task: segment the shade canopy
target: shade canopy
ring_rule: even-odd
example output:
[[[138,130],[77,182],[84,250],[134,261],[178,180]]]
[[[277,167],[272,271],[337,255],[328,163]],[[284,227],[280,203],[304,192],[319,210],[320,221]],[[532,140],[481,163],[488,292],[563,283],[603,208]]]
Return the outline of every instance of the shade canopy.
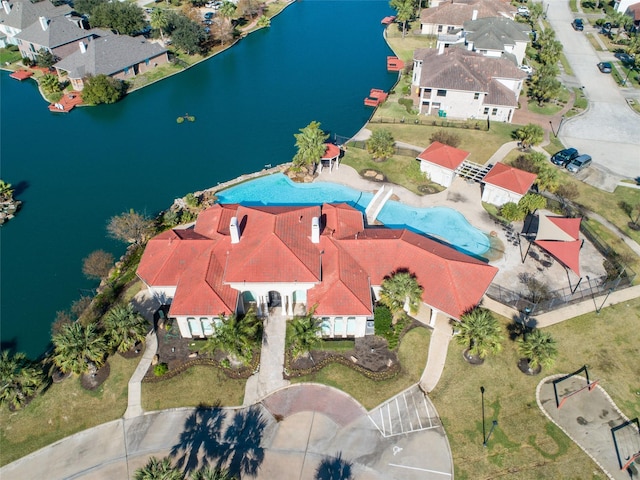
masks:
[[[321,159],[325,160],[334,159],[340,156],[340,149],[337,145],[329,143],[326,144],[325,152]]]
[[[581,247],[581,242],[579,238],[579,233],[581,218],[551,217],[540,215],[538,229],[534,243],[544,249],[561,263],[579,276],[580,276],[580,266],[579,255]]]

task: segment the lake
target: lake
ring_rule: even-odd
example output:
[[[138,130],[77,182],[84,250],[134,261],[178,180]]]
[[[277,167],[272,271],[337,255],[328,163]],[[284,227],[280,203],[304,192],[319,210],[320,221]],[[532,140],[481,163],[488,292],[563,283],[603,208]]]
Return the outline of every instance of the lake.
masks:
[[[264,167],[290,161],[295,152],[293,134],[316,119],[325,131],[350,138],[366,123],[372,111],[362,103],[371,88],[390,89],[398,75],[386,72],[386,56],[392,53],[383,39],[382,17],[392,14],[387,1],[341,1],[307,0],[293,4],[272,20],[271,27],[253,33],[228,50],[184,72],[133,93],[115,105],[76,109],[67,114],[49,112],[33,81],[18,82],[0,73],[0,140],[1,178],[16,187],[15,196],[24,203],[17,217],[0,228],[0,331],[2,347],[22,351],[34,359],[49,345],[50,326],[58,311],[65,310],[84,292],[98,285],[82,276],[82,260],[93,250],[104,249],[120,257],[126,246],[106,238],[106,225],[110,217],[132,209],[152,215],[170,206],[174,199]],[[196,117],[196,122],[176,124],[176,118],[187,113]]]

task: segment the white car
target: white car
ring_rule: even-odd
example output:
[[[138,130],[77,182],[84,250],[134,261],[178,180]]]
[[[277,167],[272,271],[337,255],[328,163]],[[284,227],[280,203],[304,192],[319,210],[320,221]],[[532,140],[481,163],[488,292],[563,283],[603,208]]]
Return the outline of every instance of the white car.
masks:
[[[531,66],[524,64],[518,67],[521,70],[529,75],[530,75],[533,73],[533,69]]]
[[[527,16],[527,18],[530,14],[530,12],[527,6],[519,6],[517,9],[517,13],[522,16]]]

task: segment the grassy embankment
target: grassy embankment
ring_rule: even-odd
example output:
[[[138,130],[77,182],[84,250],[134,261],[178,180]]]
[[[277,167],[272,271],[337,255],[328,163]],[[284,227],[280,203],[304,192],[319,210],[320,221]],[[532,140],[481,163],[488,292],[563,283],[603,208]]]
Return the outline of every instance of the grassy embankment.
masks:
[[[596,465],[561,431],[547,420],[538,407],[535,398],[536,386],[545,376],[556,373],[569,373],[587,364],[591,378],[597,379],[621,410],[630,418],[640,415],[640,364],[637,360],[637,345],[640,340],[640,298],[604,309],[599,315],[592,313],[545,328],[558,342],[559,355],[554,368],[532,377],[522,374],[516,366],[520,357],[513,341],[506,340],[504,350],[497,356],[488,358],[482,366],[471,366],[462,359],[463,347],[454,343],[450,345],[443,376],[431,395],[445,427],[453,453],[456,479],[493,478],[517,478],[521,480],[544,478],[561,478],[565,479],[606,478]],[[487,424],[496,419],[498,424],[486,448],[482,447],[481,399],[480,386],[484,386]],[[501,323],[505,326],[510,322],[502,317]]]

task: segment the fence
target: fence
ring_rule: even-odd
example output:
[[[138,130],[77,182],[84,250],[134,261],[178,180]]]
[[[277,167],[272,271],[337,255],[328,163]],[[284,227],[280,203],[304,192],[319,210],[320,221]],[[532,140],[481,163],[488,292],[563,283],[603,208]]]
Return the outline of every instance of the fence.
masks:
[[[424,116],[424,118],[406,119],[404,117],[400,118],[390,117],[377,117],[373,116],[368,123],[395,124],[409,124],[427,126],[433,126],[468,129],[485,131],[489,131],[489,125],[487,121],[483,120],[463,120],[459,121],[451,120],[429,116]]]
[[[498,302],[511,307],[521,312],[526,312],[530,315],[545,313],[571,304],[579,303],[585,300],[623,288],[631,286],[632,278],[625,275],[620,275],[612,280],[605,276],[594,279],[586,278],[587,284],[582,283],[582,288],[577,288],[574,292],[569,286],[552,292],[549,297],[537,298],[530,292],[517,292],[492,283],[486,293],[490,298]]]
[[[406,148],[395,146],[394,149],[394,155],[406,156],[416,158],[421,152],[414,149]],[[350,141],[347,145],[351,148],[363,149],[362,150],[366,149],[366,141]],[[336,140],[340,139],[344,139],[346,137],[336,137]]]

